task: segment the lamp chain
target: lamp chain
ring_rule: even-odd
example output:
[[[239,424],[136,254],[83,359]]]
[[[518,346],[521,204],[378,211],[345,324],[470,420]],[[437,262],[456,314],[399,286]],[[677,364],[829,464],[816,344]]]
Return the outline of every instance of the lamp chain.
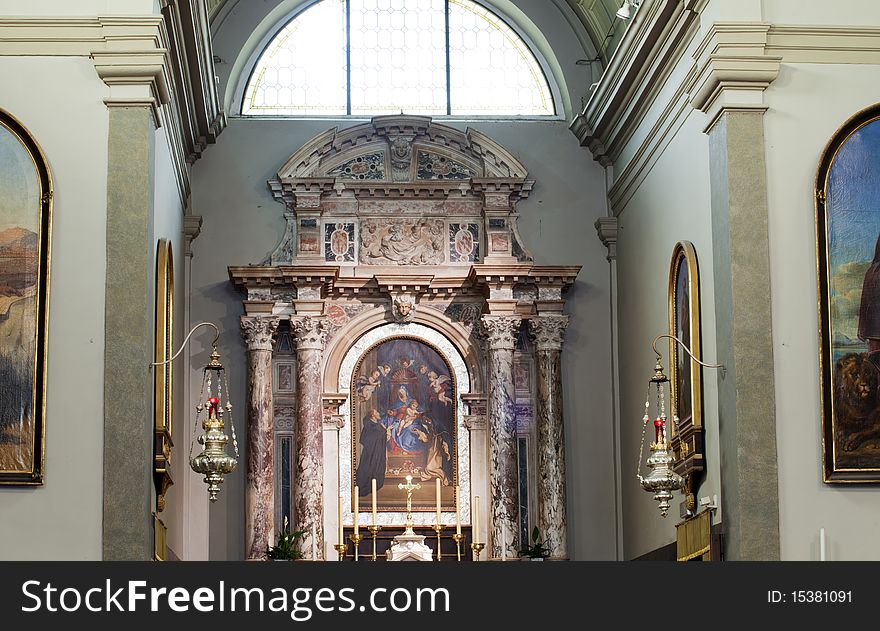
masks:
[[[648,412],[649,408],[650,390],[650,383],[646,392],[645,413],[643,419],[643,426],[641,435],[639,455],[637,461],[637,479],[641,482],[643,478],[640,473],[643,454],[644,438],[647,426],[650,419]]]
[[[198,413],[194,423],[190,444],[189,459],[191,462],[193,458],[193,448],[196,441],[196,436],[198,428]],[[203,408],[205,379],[202,379],[198,401],[197,412],[200,412]]]
[[[224,369],[223,374],[227,396],[227,403],[226,407],[228,412],[229,425],[231,431],[236,461],[239,457],[239,451],[236,434],[231,412],[232,410],[232,405],[229,401],[229,393],[228,374]]]

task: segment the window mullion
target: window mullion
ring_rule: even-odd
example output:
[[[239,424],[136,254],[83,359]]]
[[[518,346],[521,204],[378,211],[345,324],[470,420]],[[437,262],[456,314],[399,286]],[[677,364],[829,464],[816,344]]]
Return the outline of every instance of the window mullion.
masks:
[[[450,55],[450,13],[449,0],[445,0],[445,49],[446,71],[446,83],[447,105],[447,115],[451,115],[451,78]]]
[[[350,30],[351,22],[351,8],[350,4],[351,0],[345,0],[346,39],[346,111],[347,115],[351,115],[352,111],[351,100],[351,34]]]

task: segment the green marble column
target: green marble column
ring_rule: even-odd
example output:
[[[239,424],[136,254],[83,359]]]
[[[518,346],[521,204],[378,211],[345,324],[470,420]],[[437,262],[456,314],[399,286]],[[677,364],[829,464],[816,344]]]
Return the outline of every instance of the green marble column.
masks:
[[[777,560],[780,555],[776,428],[766,170],[762,111],[731,111],[724,112],[709,132],[716,330],[718,361],[727,368],[718,375],[721,472],[721,505],[725,558],[732,560]]]
[[[103,516],[103,559],[108,560],[148,560],[152,558],[153,544],[151,512],[152,506],[152,381],[147,366],[153,360],[154,274],[153,212],[155,123],[150,107],[146,106],[109,107],[106,253],[107,259],[105,302]]]

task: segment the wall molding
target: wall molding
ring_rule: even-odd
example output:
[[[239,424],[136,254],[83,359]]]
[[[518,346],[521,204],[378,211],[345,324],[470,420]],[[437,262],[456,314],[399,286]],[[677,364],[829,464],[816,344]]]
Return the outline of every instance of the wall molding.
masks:
[[[184,204],[190,193],[190,167],[227,124],[219,103],[204,0],[170,2],[163,0],[163,14],[80,17],[0,16],[0,56],[36,56],[87,57],[92,60],[98,77],[109,87],[109,93],[104,101],[108,107],[150,106],[157,128],[164,129],[172,154],[180,197]]]

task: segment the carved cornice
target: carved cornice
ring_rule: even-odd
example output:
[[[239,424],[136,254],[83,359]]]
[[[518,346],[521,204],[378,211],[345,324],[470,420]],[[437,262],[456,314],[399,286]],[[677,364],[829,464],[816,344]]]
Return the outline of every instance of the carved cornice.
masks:
[[[329,329],[329,323],[323,318],[318,318],[310,316],[298,318],[291,318],[291,325],[296,341],[297,351],[310,350],[323,350]]]
[[[564,335],[569,323],[569,316],[563,315],[542,315],[529,321],[530,329],[538,351],[561,351],[564,339]]]
[[[192,247],[192,242],[199,236],[203,219],[201,215],[185,215],[183,218],[184,252],[185,256],[190,258],[193,256]]]
[[[172,154],[181,200],[186,200],[190,191],[188,168],[225,127],[226,117],[220,108],[205,3],[198,0],[180,0],[164,15],[127,15],[90,17],[70,16],[0,16],[0,55],[78,56],[92,58],[97,75],[111,88],[105,102],[109,107],[150,107],[157,126],[165,128]]]
[[[271,351],[273,349],[274,339],[280,320],[278,317],[269,316],[257,317],[251,317],[243,316],[240,321],[240,325],[243,337],[247,345],[249,350],[267,350]]]
[[[597,231],[598,237],[602,243],[608,250],[607,257],[608,262],[616,259],[616,247],[618,228],[618,217],[601,217],[596,220],[594,225]]]
[[[770,24],[764,23],[731,23],[725,22],[712,24],[693,56],[695,60],[687,86],[691,106],[707,114],[709,129],[726,109],[766,111],[762,93],[778,76],[782,60],[782,56],[765,54]]]
[[[486,315],[481,318],[482,325],[490,350],[515,350],[517,340],[519,335],[522,318],[515,316],[503,315],[505,316]]]

